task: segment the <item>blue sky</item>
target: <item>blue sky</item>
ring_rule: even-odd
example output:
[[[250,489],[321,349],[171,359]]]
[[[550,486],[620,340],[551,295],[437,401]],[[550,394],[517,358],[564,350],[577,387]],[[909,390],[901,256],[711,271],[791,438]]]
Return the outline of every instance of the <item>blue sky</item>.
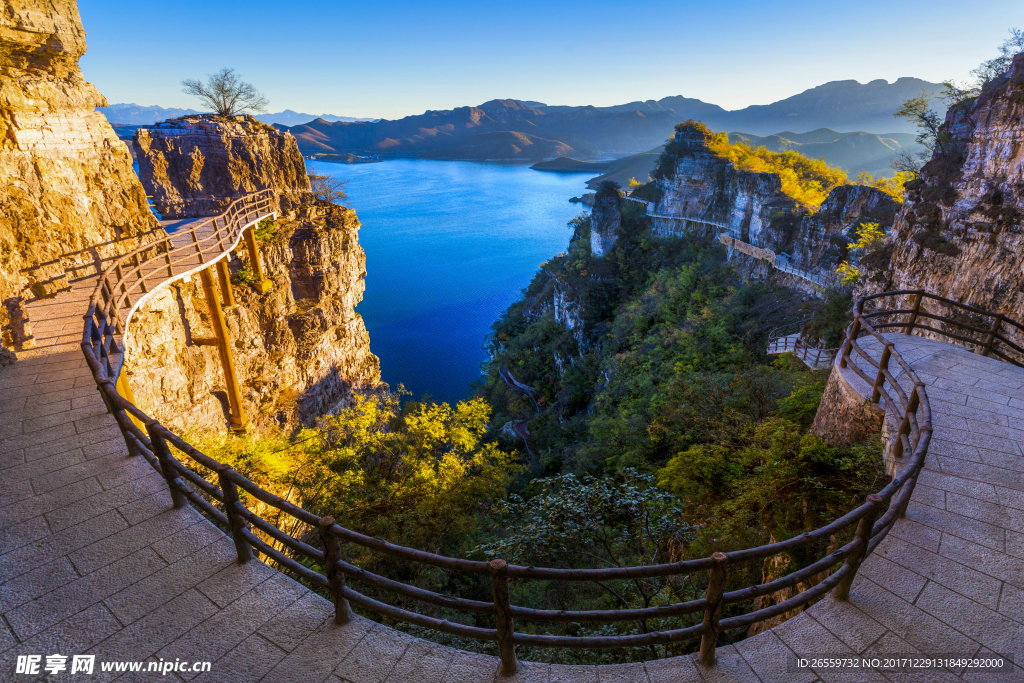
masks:
[[[1011,26],[1024,27],[1024,5],[1018,0],[994,0],[965,4],[962,0],[823,2],[745,0],[609,2],[480,2],[361,2],[308,0],[302,3],[177,0],[173,3],[79,0],[90,49],[80,62],[85,75],[111,101],[170,107],[192,107],[195,101],[180,92],[180,81],[232,66],[270,98],[270,112],[291,109],[308,113],[393,118],[507,97],[558,104],[602,106],[675,95],[694,97],[732,109],[775,101],[828,81],[852,79],[863,81],[913,76],[932,81],[967,79],[970,70],[994,54]]]

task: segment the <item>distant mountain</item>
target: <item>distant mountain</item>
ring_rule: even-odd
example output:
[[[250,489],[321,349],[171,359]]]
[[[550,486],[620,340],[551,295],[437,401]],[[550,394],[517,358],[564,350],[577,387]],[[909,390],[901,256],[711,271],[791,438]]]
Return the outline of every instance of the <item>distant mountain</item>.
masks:
[[[97,110],[103,113],[111,124],[143,126],[186,115],[200,113],[197,109],[187,109],[165,108],[157,106],[145,106],[134,104],[119,103],[104,107],[98,107]],[[268,124],[281,124],[287,126],[292,126],[312,121],[318,118],[332,122],[376,121],[376,119],[347,117],[324,114],[320,116],[295,112],[290,109],[282,112],[257,115],[256,118]]]
[[[164,108],[157,106],[146,106],[129,103],[120,103],[104,107],[97,107],[97,110],[104,114],[111,124],[133,125],[137,126],[150,125],[165,120],[199,112],[193,109]]]
[[[903,100],[924,92],[937,95],[942,86],[913,78],[901,78],[891,84],[881,79],[864,84],[852,80],[831,82],[769,105],[757,105],[733,111],[695,99],[677,96],[607,107],[548,105],[540,102],[513,100],[493,100],[478,106],[432,111],[394,121],[358,122],[332,122],[322,119],[289,128],[305,154],[332,154],[354,152],[402,156],[451,156],[453,150],[480,133],[518,132],[567,145],[584,157],[622,157],[660,146],[671,134],[675,124],[690,118],[702,121],[713,130],[744,130],[756,138],[779,130],[796,131],[793,136],[823,128],[878,132],[913,133],[913,124],[892,116]],[[539,156],[543,145],[522,152],[533,159],[551,158]]]
[[[295,112],[287,109],[278,113],[257,115],[254,117],[265,123],[272,124],[278,124],[286,126],[292,126],[314,121],[318,118],[330,122],[371,122],[379,120],[379,119],[338,116],[327,114],[315,115]]]

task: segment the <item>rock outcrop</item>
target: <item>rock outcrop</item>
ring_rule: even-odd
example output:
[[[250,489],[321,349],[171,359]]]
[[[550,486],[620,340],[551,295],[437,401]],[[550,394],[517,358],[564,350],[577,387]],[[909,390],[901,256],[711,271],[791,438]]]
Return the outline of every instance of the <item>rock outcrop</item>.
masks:
[[[950,108],[943,129],[949,139],[923,168],[920,179],[908,184],[907,200],[897,217],[888,243],[870,263],[862,264],[862,280],[857,293],[920,288],[1024,322],[1024,279],[1020,273],[1024,250],[1024,54],[1017,55],[1008,74],[989,83],[978,97]]]
[[[85,35],[74,0],[8,0],[0,11],[0,236],[0,302],[14,296],[42,296],[68,287],[65,269],[88,264],[134,248],[142,235],[159,228],[133,169],[129,151],[96,107],[108,104],[92,84],[84,80],[77,63],[86,49]]]
[[[250,267],[245,249],[239,249],[231,265],[236,306],[225,311],[246,412],[257,430],[274,426],[291,427],[312,421],[350,399],[351,391],[372,388],[380,383],[379,361],[369,350],[369,337],[361,317],[353,311],[364,293],[365,257],[356,237],[360,225],[353,209],[311,200],[279,221],[275,235],[258,243],[267,277],[274,282],[274,288],[262,295],[239,279],[239,274]],[[194,280],[175,284],[158,292],[136,312],[126,368],[139,407],[177,429],[223,430],[225,426],[226,388],[216,347],[195,344],[194,339],[213,336],[203,291],[197,275]]]
[[[657,180],[655,214],[679,218],[652,217],[652,228],[657,235],[668,236],[692,229],[711,238],[724,231],[749,244],[787,256],[786,263],[807,269],[830,273],[838,263],[848,257],[848,245],[856,239],[857,228],[864,222],[877,222],[884,230],[891,226],[899,204],[883,192],[868,186],[842,185],[833,189],[818,211],[812,212],[783,193],[781,180],[777,174],[737,170],[729,160],[715,154],[708,146],[708,131],[699,124],[681,124],[677,128],[672,149],[675,157],[668,172]],[[760,261],[739,255],[736,266],[746,274],[761,277],[777,277],[792,285],[805,286],[798,278],[771,271]]]
[[[264,189],[273,189],[283,203],[285,212],[311,190],[303,158],[293,136],[262,123],[251,116],[223,117],[212,115],[190,115],[137,130],[133,141],[143,182],[161,215],[166,218],[215,215],[222,212],[233,198]]]
[[[600,188],[596,194],[591,216],[591,253],[596,257],[600,257],[613,248],[617,241],[622,219],[621,199],[616,185],[609,183]]]
[[[274,285],[263,295],[248,283],[254,271],[246,249],[236,249],[229,262],[236,305],[224,311],[245,410],[254,429],[305,425],[349,400],[352,392],[380,385],[379,360],[370,352],[369,338],[361,317],[354,310],[364,294],[365,255],[358,242],[359,221],[354,211],[313,197],[303,160],[291,136],[266,127],[250,118],[240,121],[187,117],[147,132],[141,128],[136,138],[144,184],[160,196],[157,206],[174,214],[207,214],[224,207],[231,196],[269,187],[274,190],[281,211],[274,227],[260,230],[257,243],[266,276]],[[161,289],[137,310],[125,366],[138,404],[146,411],[177,429],[225,430],[226,426],[226,385],[216,347],[194,342],[213,336],[207,303],[198,278]]]

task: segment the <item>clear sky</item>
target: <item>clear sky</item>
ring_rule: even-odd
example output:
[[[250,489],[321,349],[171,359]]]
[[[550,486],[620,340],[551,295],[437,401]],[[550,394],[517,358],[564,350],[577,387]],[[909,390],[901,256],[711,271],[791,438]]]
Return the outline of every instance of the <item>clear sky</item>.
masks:
[[[79,0],[89,48],[80,63],[85,74],[112,103],[126,102],[167,107],[195,107],[194,100],[180,92],[180,81],[231,66],[270,97],[269,112],[290,109],[307,113],[392,118],[508,97],[557,104],[602,106],[675,95],[698,98],[731,109],[773,102],[831,80],[865,81],[913,76],[936,82],[951,78],[966,80],[971,69],[992,56],[1012,26],[1024,28],[1024,4],[1019,0],[950,1],[886,0],[829,1],[753,0],[607,2],[603,0],[575,1],[454,2],[332,1],[281,2],[205,0],[147,1]]]

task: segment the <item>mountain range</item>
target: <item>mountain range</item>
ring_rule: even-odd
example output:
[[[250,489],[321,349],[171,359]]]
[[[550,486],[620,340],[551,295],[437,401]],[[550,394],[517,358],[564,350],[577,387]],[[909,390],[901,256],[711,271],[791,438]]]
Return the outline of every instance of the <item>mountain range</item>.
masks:
[[[865,131],[871,134],[914,133],[913,123],[892,117],[903,100],[923,93],[937,95],[942,86],[915,78],[901,78],[892,83],[880,79],[864,84],[852,80],[830,82],[768,105],[756,105],[733,111],[695,99],[678,96],[606,107],[549,105],[539,102],[508,99],[445,110],[434,110],[400,119],[371,122],[332,122],[322,119],[290,127],[305,155],[367,153],[382,156],[415,156],[435,158],[514,159],[543,160],[553,148],[572,150],[566,156],[587,158],[618,157],[640,153],[662,144],[679,121],[696,118],[715,131],[740,130],[753,137],[770,136],[781,130],[789,131],[789,144],[804,144],[791,137],[825,128],[835,131]],[[552,143],[503,146],[481,145],[473,139],[480,134],[517,132]]]
[[[103,113],[112,125],[125,125],[140,126],[151,125],[161,121],[186,115],[200,113],[197,109],[164,108],[157,106],[147,106],[130,103],[118,103],[96,109]],[[281,112],[257,115],[256,118],[265,123],[292,126],[319,119],[332,122],[347,122],[376,121],[376,119],[348,117],[325,114],[317,115],[301,113],[287,109]]]

